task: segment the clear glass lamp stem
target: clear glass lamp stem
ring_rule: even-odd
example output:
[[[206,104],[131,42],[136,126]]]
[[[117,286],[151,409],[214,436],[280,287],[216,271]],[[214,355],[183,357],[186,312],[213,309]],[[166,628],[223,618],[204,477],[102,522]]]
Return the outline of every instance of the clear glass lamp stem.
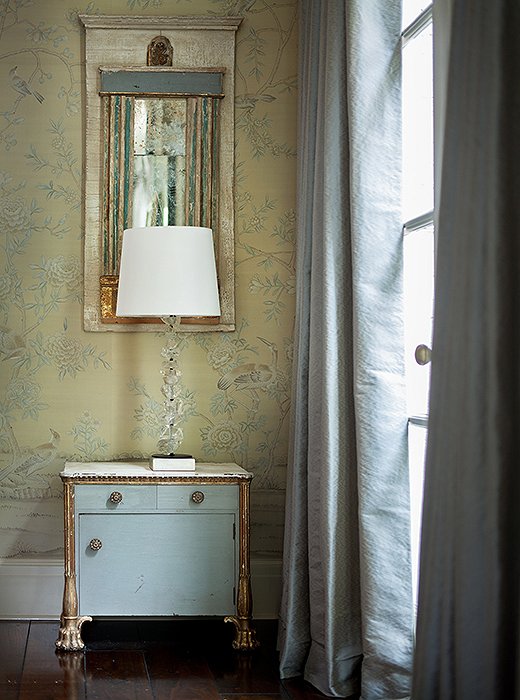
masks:
[[[163,359],[161,370],[163,377],[162,393],[164,397],[162,424],[157,445],[160,454],[174,454],[183,440],[183,432],[180,426],[183,408],[183,402],[181,396],[181,379],[182,373],[178,366],[179,349],[177,332],[180,326],[180,318],[173,316],[162,317],[162,321],[169,326],[166,336],[166,341],[161,353]]]

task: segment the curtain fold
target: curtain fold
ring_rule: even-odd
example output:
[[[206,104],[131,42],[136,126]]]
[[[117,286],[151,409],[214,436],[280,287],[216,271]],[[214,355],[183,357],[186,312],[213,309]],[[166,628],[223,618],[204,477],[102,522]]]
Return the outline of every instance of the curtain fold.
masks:
[[[360,0],[300,1],[300,45],[297,285],[293,402],[286,511],[280,639],[282,677],[301,675],[327,695],[342,698],[359,691],[363,700],[397,700],[409,697],[413,626],[411,582],[409,505],[402,323],[402,250],[400,204],[400,1]]]
[[[426,465],[416,655],[414,667],[414,697],[418,700],[512,700],[520,698],[520,479],[519,458],[520,374],[518,369],[520,298],[520,241],[518,231],[520,216],[520,172],[517,161],[520,150],[520,94],[516,86],[520,68],[520,4],[507,0],[495,0],[489,3],[453,3],[438,228],[436,291],[429,435]],[[435,10],[440,21],[447,22],[449,2],[438,0]]]

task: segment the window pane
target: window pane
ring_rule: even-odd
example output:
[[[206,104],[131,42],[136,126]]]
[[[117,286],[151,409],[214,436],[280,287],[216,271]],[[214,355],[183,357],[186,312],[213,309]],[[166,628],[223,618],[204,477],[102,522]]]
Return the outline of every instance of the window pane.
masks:
[[[403,0],[402,5],[402,29],[404,29],[410,25],[414,19],[420,15],[431,3],[426,0]]]
[[[417,606],[417,599],[419,568],[419,559],[422,513],[424,477],[424,466],[426,450],[427,432],[427,427],[410,424],[408,430],[409,452],[410,505],[411,529],[411,548],[413,597],[415,606]]]
[[[404,276],[405,318],[405,360],[408,408],[408,415],[427,415],[429,398],[430,364],[418,365],[415,359],[415,350],[418,345],[424,344],[431,348],[432,344],[432,329],[434,286],[434,246],[433,223],[415,231],[405,232],[404,241]]]
[[[407,221],[423,213],[433,209],[433,95],[432,50],[432,27],[431,23],[406,44],[403,50],[403,196],[402,200],[403,212],[403,220]]]

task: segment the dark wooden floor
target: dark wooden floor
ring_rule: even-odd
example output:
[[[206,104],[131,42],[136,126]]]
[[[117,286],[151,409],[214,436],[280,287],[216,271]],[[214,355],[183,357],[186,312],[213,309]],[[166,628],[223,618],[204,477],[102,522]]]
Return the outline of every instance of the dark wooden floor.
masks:
[[[262,647],[251,653],[235,653],[231,647],[233,628],[219,620],[175,620],[171,621],[96,621],[83,625],[83,636],[87,649],[85,653],[55,653],[54,644],[58,630],[58,622],[28,622],[0,621],[0,699],[5,700],[182,700],[315,700],[325,697],[301,680],[280,681],[278,675],[276,645],[276,622],[259,620],[254,624]]]

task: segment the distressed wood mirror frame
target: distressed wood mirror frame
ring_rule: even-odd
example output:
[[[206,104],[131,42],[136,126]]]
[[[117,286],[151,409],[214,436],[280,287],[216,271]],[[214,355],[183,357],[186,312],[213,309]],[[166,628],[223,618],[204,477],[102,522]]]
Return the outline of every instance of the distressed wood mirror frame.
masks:
[[[149,97],[159,101],[173,99],[168,108],[175,112],[179,103],[186,114],[186,142],[194,154],[191,162],[186,147],[186,183],[184,219],[172,223],[210,226],[214,233],[221,308],[221,317],[214,319],[183,319],[183,331],[229,331],[235,328],[234,277],[234,92],[235,36],[242,19],[233,17],[144,17],[79,15],[85,30],[85,87],[86,93],[84,203],[85,244],[84,249],[84,329],[88,331],[157,331],[155,319],[122,319],[115,316],[119,259],[122,229],[133,224],[127,200],[119,194],[133,179],[132,165],[127,158],[112,159],[109,142],[120,129],[119,146],[125,148],[125,127],[113,127],[128,110],[127,132],[135,116],[137,101],[142,105]]]

